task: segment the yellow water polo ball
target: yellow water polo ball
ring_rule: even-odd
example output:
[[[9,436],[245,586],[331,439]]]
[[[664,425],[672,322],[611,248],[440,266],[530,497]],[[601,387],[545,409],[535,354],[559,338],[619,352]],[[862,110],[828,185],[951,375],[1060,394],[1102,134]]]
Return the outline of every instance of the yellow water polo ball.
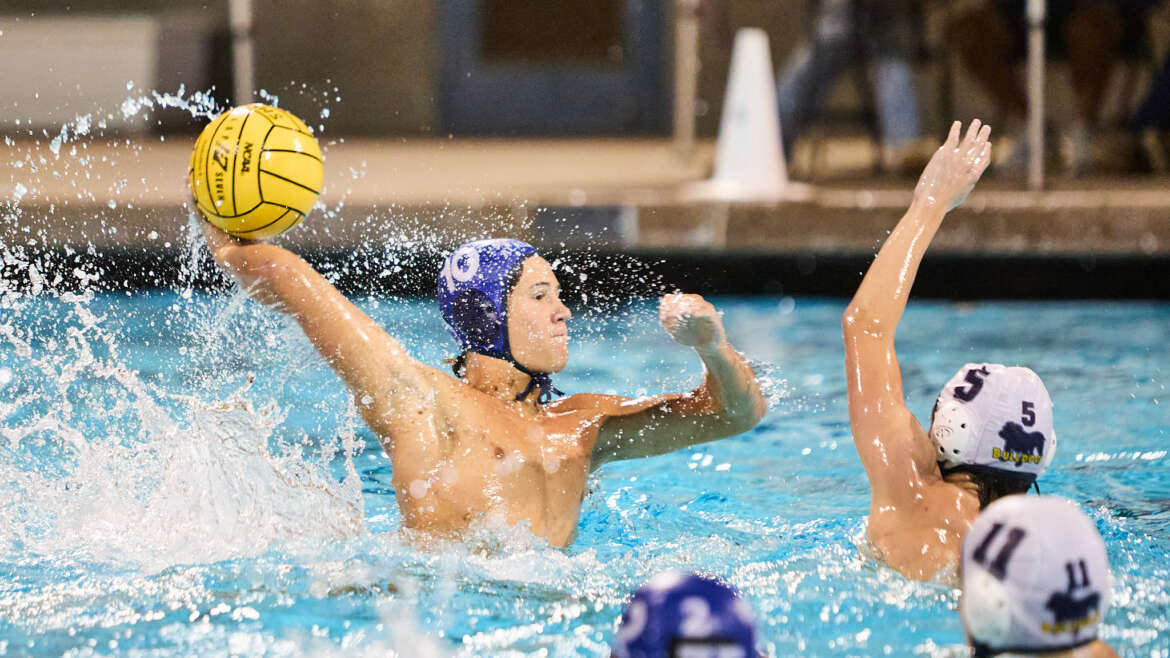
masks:
[[[198,136],[191,158],[189,176],[190,187],[198,209],[213,224],[238,238],[263,239],[278,235],[299,224],[312,209],[323,186],[323,165],[320,147],[307,125],[290,112],[264,104],[256,103],[233,108],[217,116]]]

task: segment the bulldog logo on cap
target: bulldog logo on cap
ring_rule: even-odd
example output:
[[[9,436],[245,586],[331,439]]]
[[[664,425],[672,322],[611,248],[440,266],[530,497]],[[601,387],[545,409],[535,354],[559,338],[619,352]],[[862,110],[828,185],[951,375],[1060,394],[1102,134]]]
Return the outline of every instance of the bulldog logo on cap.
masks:
[[[1090,586],[1088,569],[1085,559],[1080,559],[1076,564],[1069,562],[1064,565],[1069,578],[1067,590],[1052,592],[1044,607],[1053,613],[1054,619],[1053,623],[1042,623],[1042,630],[1047,633],[1072,633],[1074,637],[1083,629],[1100,621],[1100,612],[1101,594],[1093,590],[1078,598],[1074,591],[1078,589],[1084,589]],[[1076,580],[1079,574],[1081,581]]]
[[[1030,432],[1025,430],[1017,423],[1009,421],[1003,427],[997,435],[1005,440],[1003,448],[994,448],[992,454],[993,458],[1009,462],[1013,462],[1018,466],[1025,462],[1039,464],[1043,456],[1045,439],[1041,432]]]

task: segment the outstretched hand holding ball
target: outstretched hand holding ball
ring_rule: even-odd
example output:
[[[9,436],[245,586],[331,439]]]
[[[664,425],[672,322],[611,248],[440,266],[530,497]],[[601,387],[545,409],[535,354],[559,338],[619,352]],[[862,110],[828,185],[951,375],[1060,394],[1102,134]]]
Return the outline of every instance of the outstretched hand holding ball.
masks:
[[[233,108],[216,117],[197,138],[190,165],[189,178],[192,193],[199,211],[215,226],[238,238],[261,239],[273,237],[299,224],[313,207],[322,187],[323,167],[319,145],[304,122],[285,110],[258,103]]]

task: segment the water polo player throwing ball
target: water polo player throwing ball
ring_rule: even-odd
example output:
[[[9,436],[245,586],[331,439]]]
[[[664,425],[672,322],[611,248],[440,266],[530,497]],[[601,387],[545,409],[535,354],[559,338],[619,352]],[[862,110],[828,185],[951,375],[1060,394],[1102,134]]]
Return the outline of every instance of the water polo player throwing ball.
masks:
[[[872,547],[883,561],[910,578],[929,579],[957,561],[963,537],[980,510],[992,501],[1008,494],[1024,493],[1050,463],[1055,447],[1051,400],[1041,380],[1030,369],[990,364],[966,364],[946,385],[935,403],[929,436],[906,406],[894,337],[922,257],[948,211],[962,202],[981,176],[991,157],[990,128],[975,120],[961,140],[958,121],[919,179],[911,206],[879,251],[842,319],[851,429],[856,447],[871,484],[871,504],[867,532]]]
[[[693,348],[706,366],[705,382],[690,393],[631,399],[613,395],[579,394],[557,400],[550,376],[568,363],[568,310],[560,298],[560,288],[551,266],[530,245],[514,240],[484,240],[463,245],[448,256],[438,277],[439,306],[449,329],[462,346],[454,377],[414,360],[401,345],[297,255],[270,243],[239,241],[205,222],[203,231],[216,262],[235,277],[254,298],[291,316],[353,393],[366,424],[378,435],[393,464],[393,481],[405,526],[438,534],[456,534],[481,517],[513,524],[523,523],[555,545],[568,545],[574,535],[588,473],[609,461],[661,454],[748,430],[762,418],[767,406],[750,367],[726,341],[721,319],[710,303],[695,295],[668,295],[659,302],[660,321],[675,341]]]

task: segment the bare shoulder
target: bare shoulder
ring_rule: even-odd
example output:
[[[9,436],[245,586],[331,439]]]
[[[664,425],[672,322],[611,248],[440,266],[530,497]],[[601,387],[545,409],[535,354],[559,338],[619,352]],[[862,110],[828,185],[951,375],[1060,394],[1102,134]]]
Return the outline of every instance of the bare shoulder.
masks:
[[[448,369],[419,363],[418,370],[420,377],[428,388],[434,392],[434,397],[428,401],[437,411],[446,408],[451,408],[463,415],[472,410],[477,409],[485,411],[489,409],[498,410],[502,404],[500,400],[478,389],[452,374]]]
[[[369,388],[362,395],[355,394],[366,422],[376,433],[386,436],[413,437],[419,433],[417,423],[424,419],[429,423],[437,422],[442,425],[450,418],[461,416],[465,417],[489,398],[469,385],[440,369],[415,361],[409,371],[392,372],[388,369],[380,375],[380,384]]]
[[[449,371],[433,366],[418,362],[416,367],[419,375],[425,378],[430,385],[447,389],[451,391],[459,391],[478,392],[474,388],[455,376]]]

